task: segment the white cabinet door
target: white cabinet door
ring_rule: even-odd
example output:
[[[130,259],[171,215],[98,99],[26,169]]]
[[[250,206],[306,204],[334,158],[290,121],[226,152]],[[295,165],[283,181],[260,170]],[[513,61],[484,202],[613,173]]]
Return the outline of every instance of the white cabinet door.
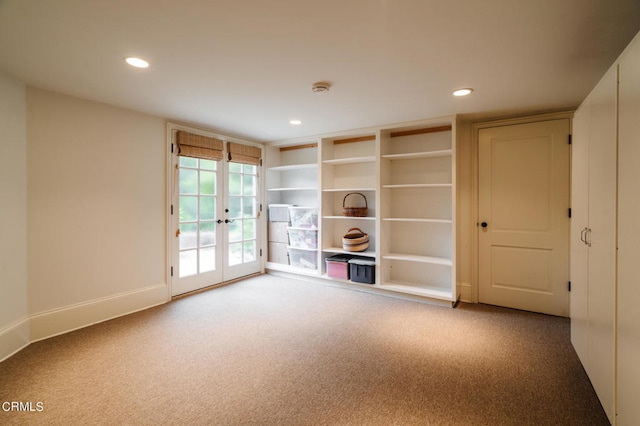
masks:
[[[617,113],[616,108],[617,68],[613,66],[590,95],[589,144],[589,232],[587,236],[589,244],[588,283],[588,307],[589,319],[588,352],[589,360],[585,366],[592,383],[609,418],[613,423],[614,413],[615,346],[615,288],[616,266],[616,191],[617,155]]]
[[[617,330],[617,424],[622,425],[640,424],[640,362],[640,310],[638,306],[640,302],[639,268],[640,250],[640,90],[640,38],[636,37],[620,61],[619,116],[618,223],[618,287]]]
[[[588,269],[589,251],[586,243],[589,221],[588,209],[589,205],[589,126],[590,102],[588,98],[575,113],[573,118],[572,145],[572,199],[571,206],[572,210],[570,247],[570,279],[571,283],[570,304],[571,330],[571,341],[583,365],[587,370],[588,358],[587,354],[588,324]]]

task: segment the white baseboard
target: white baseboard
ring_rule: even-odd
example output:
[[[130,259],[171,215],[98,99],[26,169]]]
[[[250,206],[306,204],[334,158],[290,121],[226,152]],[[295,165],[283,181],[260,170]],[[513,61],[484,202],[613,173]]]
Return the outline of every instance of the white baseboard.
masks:
[[[168,284],[161,284],[86,302],[32,315],[0,331],[0,362],[34,342],[62,334],[142,310],[166,303],[170,301]]]
[[[168,302],[169,300],[167,284],[161,284],[82,303],[30,316],[30,341],[34,342],[48,338],[92,325]]]
[[[30,325],[28,317],[12,324],[0,331],[0,363],[27,346],[30,342]]]

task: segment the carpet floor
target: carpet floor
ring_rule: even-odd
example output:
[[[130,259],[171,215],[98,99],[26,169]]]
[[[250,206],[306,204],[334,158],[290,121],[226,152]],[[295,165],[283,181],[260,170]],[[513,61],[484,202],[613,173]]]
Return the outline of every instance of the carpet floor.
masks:
[[[0,411],[0,424],[158,425],[162,424],[215,425],[605,425],[609,423],[571,344],[569,319],[483,305],[461,303],[455,310],[275,276],[264,275],[179,299],[174,302],[35,343],[0,364],[0,402],[32,402],[34,412]]]

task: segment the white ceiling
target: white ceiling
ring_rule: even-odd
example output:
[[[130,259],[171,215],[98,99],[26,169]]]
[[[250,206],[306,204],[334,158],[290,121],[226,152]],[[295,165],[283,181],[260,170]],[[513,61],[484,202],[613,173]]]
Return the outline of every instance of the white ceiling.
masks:
[[[640,28],[640,0],[172,0],[0,0],[0,69],[32,86],[209,127],[218,131],[259,141],[270,141],[453,114],[507,115],[570,108],[580,103]],[[131,55],[143,57],[152,64],[147,70],[132,69],[122,59]],[[310,88],[317,81],[331,82],[331,92],[315,95]],[[455,99],[450,92],[459,87],[474,87],[473,95]],[[297,128],[287,123],[295,117],[304,121]]]

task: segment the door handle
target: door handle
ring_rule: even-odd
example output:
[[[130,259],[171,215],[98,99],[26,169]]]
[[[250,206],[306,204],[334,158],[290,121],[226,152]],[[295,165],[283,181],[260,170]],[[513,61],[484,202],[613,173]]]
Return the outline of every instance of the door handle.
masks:
[[[232,223],[235,221],[233,220],[225,219],[225,221],[223,222],[228,223]]]
[[[220,224],[224,222],[220,219],[219,219],[215,222],[218,224]]]
[[[585,238],[585,242],[587,245],[587,246],[591,247],[591,230],[589,227],[587,230],[586,228]]]
[[[482,228],[487,228],[488,225],[487,222],[482,222],[481,225]]]
[[[585,227],[581,232],[581,236],[580,238],[583,243],[586,244],[586,234],[587,228]]]

